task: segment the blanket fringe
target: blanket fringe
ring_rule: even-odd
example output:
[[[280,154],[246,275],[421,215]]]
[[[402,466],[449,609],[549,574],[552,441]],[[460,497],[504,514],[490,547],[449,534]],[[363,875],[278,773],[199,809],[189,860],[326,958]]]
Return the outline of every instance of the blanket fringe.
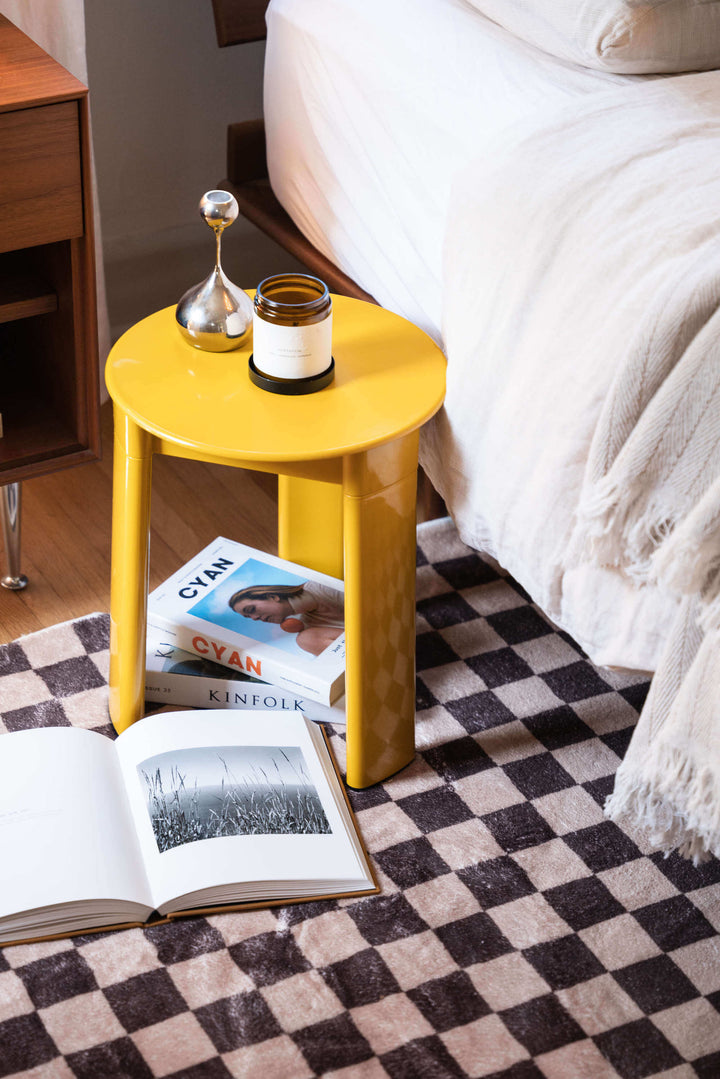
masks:
[[[639,586],[654,579],[653,559],[674,531],[676,522],[663,503],[660,492],[655,492],[651,498],[640,483],[629,491],[620,489],[607,475],[585,492],[578,508],[575,535],[570,552],[571,560],[577,563],[588,560],[619,569]]]
[[[618,486],[607,476],[605,476],[583,492],[581,501],[577,511],[579,519],[585,523],[593,536],[597,536],[605,534],[613,528],[620,500],[620,492]]]
[[[674,591],[686,594],[698,594],[704,604],[703,625],[705,629],[720,628],[720,551],[717,537],[713,535],[702,537],[680,528],[675,534],[671,542],[659,547],[652,557],[651,576],[653,580],[660,581]]]
[[[606,799],[604,810],[607,817],[617,823],[629,820],[645,831],[652,848],[670,854],[674,849],[697,865],[713,855],[720,858],[720,792],[712,769],[707,766],[698,766],[680,746],[663,744],[652,747],[649,762],[653,775],[648,776],[648,759],[634,772],[622,765],[617,773],[614,791]]]

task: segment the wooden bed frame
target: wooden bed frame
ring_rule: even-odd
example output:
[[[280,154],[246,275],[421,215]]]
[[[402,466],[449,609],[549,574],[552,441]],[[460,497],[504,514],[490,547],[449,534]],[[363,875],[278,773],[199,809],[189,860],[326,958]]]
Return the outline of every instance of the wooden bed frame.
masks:
[[[312,245],[297,227],[274,195],[268,177],[264,123],[261,119],[230,124],[227,133],[227,176],[219,185],[235,194],[241,214],[258,227],[326,283],[332,292],[376,303],[377,301]],[[223,47],[263,40],[266,36],[265,13],[270,0],[212,0],[218,46]],[[425,520],[446,516],[447,508],[420,468],[418,475],[418,520]]]
[[[218,44],[221,47],[265,39],[266,34],[265,25],[265,13],[270,0],[212,0]]]

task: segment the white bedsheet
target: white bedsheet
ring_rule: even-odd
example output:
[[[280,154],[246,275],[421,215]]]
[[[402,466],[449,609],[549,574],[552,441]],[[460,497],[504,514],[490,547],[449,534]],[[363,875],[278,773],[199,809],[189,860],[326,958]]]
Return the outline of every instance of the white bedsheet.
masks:
[[[484,161],[492,168],[506,138],[544,127],[573,106],[638,80],[590,70],[554,59],[515,39],[461,0],[271,0],[268,16],[265,111],[270,177],[278,198],[311,241],[380,302],[423,327],[445,346],[449,367],[449,403],[424,437],[423,462],[446,500],[465,541],[496,556],[552,618],[573,635],[597,663],[653,671],[675,604],[650,586],[638,591],[616,570],[591,566],[563,567],[556,553],[571,533],[590,444],[611,375],[609,369],[590,371],[591,387],[584,408],[566,415],[564,387],[550,356],[540,356],[526,393],[546,402],[522,431],[512,405],[511,367],[490,372],[490,382],[473,378],[474,355],[480,366],[491,326],[478,323],[471,273],[483,241],[482,228],[467,197],[461,214],[451,196],[458,184],[467,193]],[[514,438],[536,439],[536,464],[524,473],[527,456],[514,460]],[[460,420],[471,425],[464,447],[452,443]],[[446,273],[444,252],[452,252],[454,273]]]
[[[442,322],[442,262],[447,210],[454,176],[477,156],[487,139],[528,114],[549,115],[572,100],[626,81],[630,78],[594,71],[552,58],[512,36],[461,0],[272,0],[269,7],[264,106],[270,179],[278,198],[308,238],[384,306],[402,314],[439,340]]]

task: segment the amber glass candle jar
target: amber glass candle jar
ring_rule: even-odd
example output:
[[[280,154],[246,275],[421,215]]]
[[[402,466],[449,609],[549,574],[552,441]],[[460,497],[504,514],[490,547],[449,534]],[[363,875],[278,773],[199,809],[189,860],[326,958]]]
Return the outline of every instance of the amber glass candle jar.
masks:
[[[310,274],[287,273],[265,278],[258,286],[255,296],[253,323],[253,356],[257,370],[271,379],[311,379],[326,372],[332,363],[332,302],[326,284]]]
[[[326,373],[332,367],[332,301],[327,286],[318,278],[302,274],[282,274],[264,279],[258,286],[254,301],[253,330],[253,362],[258,372],[271,379],[290,380],[311,380]]]

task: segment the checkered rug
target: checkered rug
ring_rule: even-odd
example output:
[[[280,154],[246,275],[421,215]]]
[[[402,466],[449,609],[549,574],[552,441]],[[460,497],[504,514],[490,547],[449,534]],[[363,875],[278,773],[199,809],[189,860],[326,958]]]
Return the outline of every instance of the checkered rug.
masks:
[[[679,858],[649,854],[640,839],[603,818],[602,808],[648,685],[594,668],[565,634],[556,631],[509,576],[462,545],[448,521],[422,526],[418,536],[418,755],[414,764],[381,786],[350,796],[383,888],[378,896],[184,920],[173,924],[0,950],[0,1075],[43,1079],[110,1079],[161,1076],[176,1079],[301,1079],[307,1075],[359,1079],[474,1076],[497,1079],[716,1078],[720,1072],[720,866],[715,860],[696,868]],[[0,648],[0,726],[6,731],[47,724],[75,724],[107,731],[107,615],[97,615],[35,634]],[[344,744],[338,727],[331,740],[341,762]]]

